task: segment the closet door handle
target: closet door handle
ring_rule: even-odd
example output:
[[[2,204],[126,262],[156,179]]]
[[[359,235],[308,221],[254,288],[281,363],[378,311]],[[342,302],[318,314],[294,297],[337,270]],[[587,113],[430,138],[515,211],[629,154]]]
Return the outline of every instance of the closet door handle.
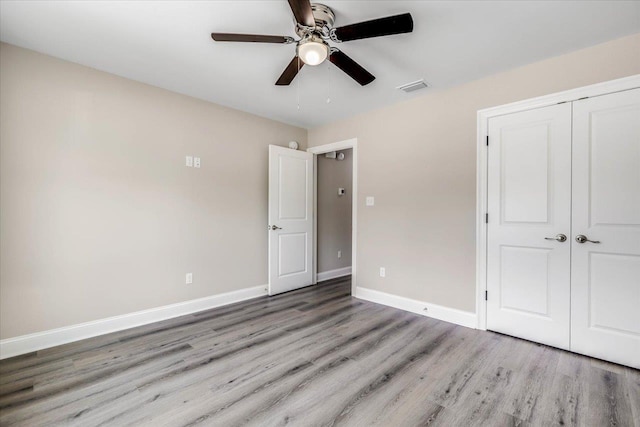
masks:
[[[554,237],[545,237],[546,240],[555,240],[559,242],[564,242],[567,240],[567,236],[563,234],[558,234]]]
[[[589,242],[597,244],[601,243],[600,241],[596,241],[590,240],[584,235],[580,235],[582,234],[575,236],[576,243],[577,242],[581,244],[587,242]]]

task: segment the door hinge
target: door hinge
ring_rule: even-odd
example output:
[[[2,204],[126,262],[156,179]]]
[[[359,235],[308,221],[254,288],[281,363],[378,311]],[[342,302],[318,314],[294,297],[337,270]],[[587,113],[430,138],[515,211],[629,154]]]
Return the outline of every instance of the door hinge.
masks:
[[[485,223],[489,224],[488,223],[488,219],[489,217],[487,212],[485,215]]]
[[[488,291],[485,291],[485,300],[488,300]]]
[[[487,134],[486,139],[486,146],[489,146],[489,137]]]

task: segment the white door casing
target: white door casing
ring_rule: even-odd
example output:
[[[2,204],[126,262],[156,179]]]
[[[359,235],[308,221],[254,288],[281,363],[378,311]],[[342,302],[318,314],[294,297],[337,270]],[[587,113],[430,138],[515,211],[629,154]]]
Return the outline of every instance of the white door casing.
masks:
[[[313,219],[313,154],[302,151],[298,151],[278,146],[269,145],[269,200],[268,204],[269,236],[269,296],[310,285],[312,281]]]
[[[640,368],[640,89],[621,92],[573,102],[573,188],[572,217],[573,233],[572,240],[571,350],[631,366]],[[595,242],[578,243],[575,239],[577,235],[582,235]]]
[[[489,142],[488,157],[488,189],[487,292],[487,328],[496,331],[565,349],[569,349],[570,327],[569,311],[570,301],[570,245],[571,183],[571,104],[561,104],[488,119]],[[567,241],[549,240],[560,234],[567,236]]]

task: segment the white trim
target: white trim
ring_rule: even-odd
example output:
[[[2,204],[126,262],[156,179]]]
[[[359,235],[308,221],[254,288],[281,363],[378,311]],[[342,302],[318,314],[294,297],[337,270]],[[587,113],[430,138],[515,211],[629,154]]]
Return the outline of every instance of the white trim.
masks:
[[[477,324],[476,313],[469,312],[428,303],[375,290],[360,287],[356,288],[355,297],[372,302],[396,308],[414,313],[463,326],[470,328],[475,328]]]
[[[317,273],[317,281],[319,282],[332,279],[346,276],[350,275],[352,271],[352,267],[350,266],[348,267],[340,268]]]
[[[357,166],[358,162],[357,137],[337,142],[308,148],[307,152],[314,154],[317,163],[317,155],[351,148],[353,160],[352,171],[352,261],[351,272],[352,292],[354,296],[357,288],[357,273],[356,264],[357,242],[357,219],[358,191],[357,182],[358,170]],[[317,242],[317,166],[314,169],[314,211],[313,215],[314,225],[314,242]],[[318,280],[317,267],[317,246],[314,246],[314,253],[312,283],[316,284]]]
[[[318,208],[317,204],[318,184],[317,182],[318,178],[318,156],[313,154],[313,224],[313,241],[314,243],[313,248],[312,271],[312,283],[313,285],[317,284],[318,280],[317,274],[318,250],[317,251],[318,241],[317,230],[318,226],[317,221],[317,212]]]
[[[485,117],[493,117],[547,106],[564,102],[569,102],[588,97],[593,97],[640,87],[640,73],[632,76],[604,82],[538,97],[515,102],[499,106],[482,109],[478,113]]]
[[[321,154],[328,153],[334,151],[338,151],[357,147],[357,138],[352,138],[345,140],[319,146],[315,146],[307,149],[307,152],[314,154]]]
[[[267,295],[267,285],[262,285],[183,302],[93,321],[50,330],[12,338],[0,340],[0,359],[3,359],[85,339],[173,318],[262,296]]]
[[[493,117],[544,107],[564,102],[569,102],[588,97],[593,97],[640,87],[640,74],[587,86],[495,107],[479,110],[477,114],[477,148],[476,231],[476,298],[477,328],[486,331],[486,302],[484,298],[484,293],[486,289],[487,239],[487,225],[484,220],[487,212],[487,163],[488,149],[486,145],[486,138],[488,134],[488,120]]]

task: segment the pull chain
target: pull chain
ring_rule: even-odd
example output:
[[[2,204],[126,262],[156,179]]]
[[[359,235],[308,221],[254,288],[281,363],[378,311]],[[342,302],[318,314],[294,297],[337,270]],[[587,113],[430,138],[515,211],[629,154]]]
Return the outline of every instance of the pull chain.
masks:
[[[331,68],[330,64],[327,64],[328,81],[327,98],[326,102],[327,104],[331,103],[331,97],[332,81],[332,77]]]
[[[300,78],[299,76],[296,83],[297,99],[297,110],[300,110]],[[297,69],[299,73],[300,67],[300,58],[301,57],[297,56]]]

